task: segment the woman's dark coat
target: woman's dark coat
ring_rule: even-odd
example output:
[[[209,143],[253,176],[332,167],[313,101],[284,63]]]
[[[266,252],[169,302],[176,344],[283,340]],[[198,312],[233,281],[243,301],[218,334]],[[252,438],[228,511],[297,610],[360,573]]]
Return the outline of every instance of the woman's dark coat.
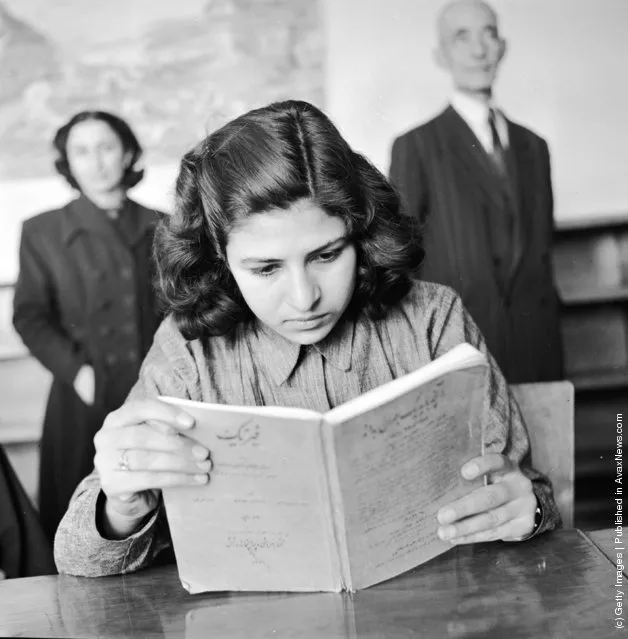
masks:
[[[16,474],[3,448],[0,446],[0,568],[7,578],[15,578],[32,577],[57,573],[50,544],[45,537],[35,510]]]
[[[62,208],[37,215],[24,223],[21,236],[19,277],[15,289],[13,323],[31,353],[54,375],[43,426],[39,493],[40,513],[45,532],[51,540],[76,486],[93,468],[93,438],[108,413],[121,405],[138,375],[140,365],[149,348],[160,320],[152,287],[151,251],[155,225],[161,214],[127,199],[119,218],[114,220],[82,195]],[[94,406],[87,406],[74,391],[73,382],[79,370],[85,363],[94,367],[96,383]]]

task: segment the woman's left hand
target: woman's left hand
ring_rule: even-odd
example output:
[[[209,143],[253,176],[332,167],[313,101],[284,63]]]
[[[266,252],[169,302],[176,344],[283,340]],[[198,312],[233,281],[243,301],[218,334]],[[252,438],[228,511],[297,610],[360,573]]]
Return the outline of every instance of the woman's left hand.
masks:
[[[438,513],[438,520],[441,525],[438,530],[438,537],[453,544],[464,544],[497,540],[518,541],[528,536],[534,530],[534,518],[537,505],[531,481],[522,473],[517,465],[504,455],[490,453],[470,460],[461,468],[464,479],[472,480],[484,475],[489,475],[490,483],[441,508]]]

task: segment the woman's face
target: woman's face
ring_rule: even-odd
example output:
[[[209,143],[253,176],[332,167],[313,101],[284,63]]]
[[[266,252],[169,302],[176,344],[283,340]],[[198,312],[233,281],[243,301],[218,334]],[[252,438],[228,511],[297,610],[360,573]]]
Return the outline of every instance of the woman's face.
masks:
[[[300,200],[285,210],[277,209],[247,217],[229,234],[226,252],[229,267],[248,306],[260,321],[290,341],[301,344],[313,344],[325,338],[338,321],[351,301],[355,286],[357,257],[354,245],[348,241],[345,225],[342,219],[330,216],[321,208],[309,200]]]
[[[100,120],[88,120],[77,123],[69,132],[66,148],[69,166],[72,174],[81,189],[86,195],[107,193],[119,189],[126,169],[131,159],[131,152],[125,152],[122,142],[114,130],[106,123]]]

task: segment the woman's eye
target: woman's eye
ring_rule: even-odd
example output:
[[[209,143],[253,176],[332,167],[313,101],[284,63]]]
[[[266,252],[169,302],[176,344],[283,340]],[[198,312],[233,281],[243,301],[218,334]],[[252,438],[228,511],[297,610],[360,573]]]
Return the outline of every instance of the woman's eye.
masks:
[[[278,265],[266,265],[268,266],[261,267],[253,270],[254,275],[255,274],[263,277],[267,277],[274,274],[278,269]]]
[[[326,251],[321,253],[317,256],[317,260],[323,262],[330,262],[335,260],[339,256],[343,249],[337,249],[332,251]]]

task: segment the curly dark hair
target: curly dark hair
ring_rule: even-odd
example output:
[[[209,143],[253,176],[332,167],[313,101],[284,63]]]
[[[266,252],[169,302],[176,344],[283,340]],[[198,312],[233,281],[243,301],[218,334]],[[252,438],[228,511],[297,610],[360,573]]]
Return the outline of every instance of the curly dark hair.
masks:
[[[408,293],[423,258],[420,229],[414,219],[401,213],[399,195],[383,175],[363,156],[353,151],[326,115],[311,104],[301,101],[284,101],[250,111],[217,130],[183,156],[176,185],[175,213],[158,226],[155,242],[155,256],[157,264],[157,286],[165,311],[172,314],[183,336],[190,340],[230,334],[237,326],[254,319],[227,265],[226,247],[230,230],[244,217],[276,208],[286,209],[302,198],[310,199],[330,215],[343,218],[358,256],[356,285],[350,307],[356,312],[364,311],[375,319],[381,318]]]
[[[54,164],[57,171],[65,178],[72,188],[80,191],[80,187],[71,172],[69,165],[67,153],[67,143],[70,132],[77,123],[88,121],[101,121],[107,124],[116,134],[122,143],[125,152],[131,152],[131,160],[122,178],[121,186],[126,190],[130,189],[141,181],[144,175],[144,169],[136,169],[136,164],[142,155],[143,150],[137,138],[126,121],[111,113],[98,110],[79,111],[68,122],[58,129],[53,140],[53,146],[57,154]]]

